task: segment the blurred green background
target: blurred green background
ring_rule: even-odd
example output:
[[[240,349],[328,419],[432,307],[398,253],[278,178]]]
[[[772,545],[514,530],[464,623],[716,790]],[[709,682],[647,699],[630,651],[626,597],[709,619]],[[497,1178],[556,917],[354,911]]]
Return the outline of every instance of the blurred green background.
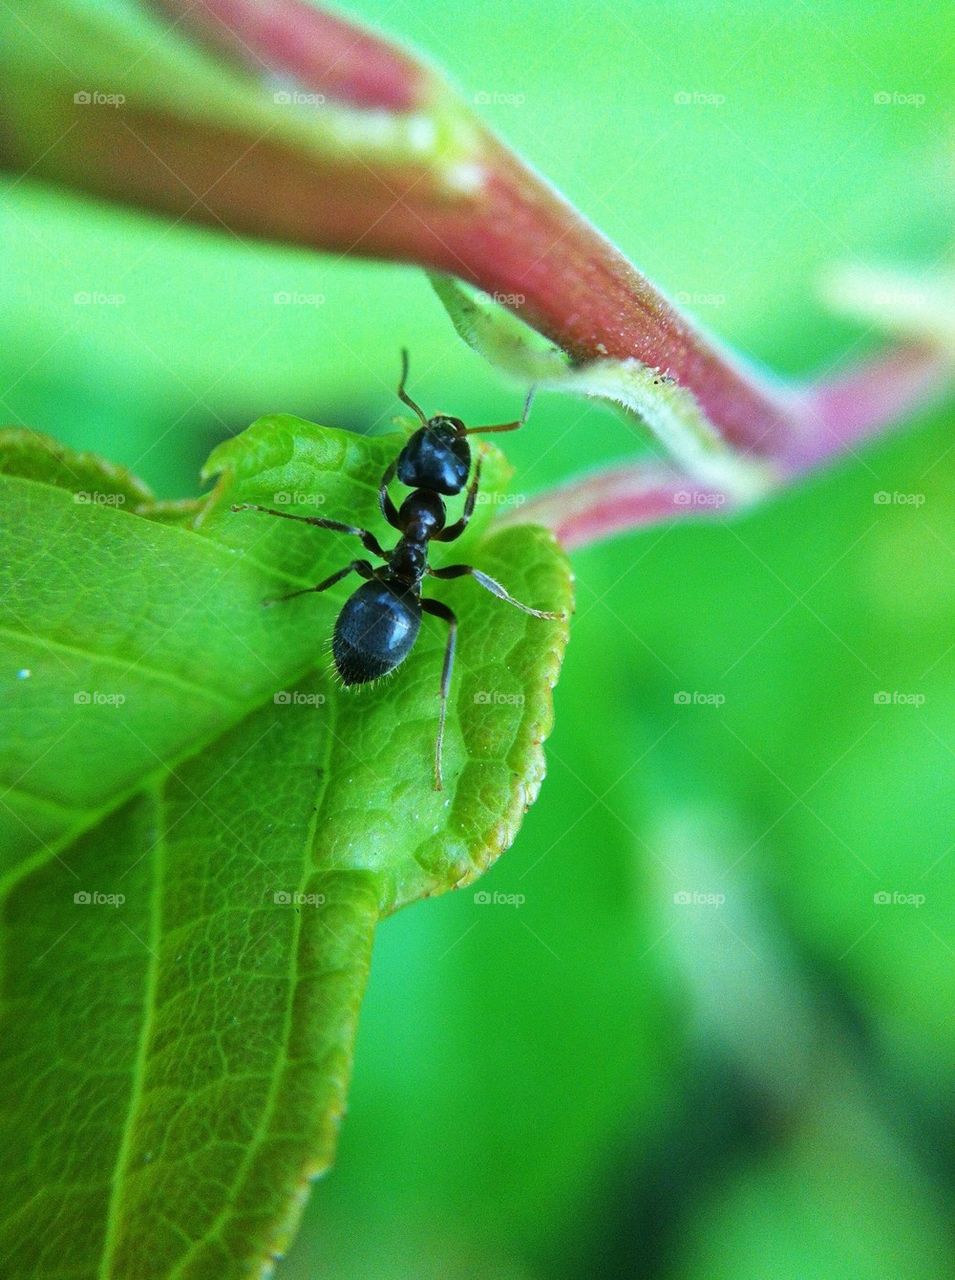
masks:
[[[477,904],[471,889],[405,912],[380,928],[338,1164],[313,1194],[299,1239],[279,1273],[290,1280],[443,1277],[890,1278],[950,1275],[953,1160],[954,844],[955,443],[951,408],[935,412],[741,520],[651,529],[575,555],[580,603],[557,703],[547,783],[516,844],[479,887],[525,897],[521,907]],[[590,4],[370,4],[348,6],[444,64],[487,120],[708,328],[779,373],[807,375],[860,356],[877,338],[825,312],[817,289],[835,261],[930,266],[948,252],[953,218],[955,15],[905,3]],[[412,348],[412,391],[423,405],[480,421],[512,417],[521,397],[460,343],[421,273],[281,249],[110,209],[24,180],[7,181],[0,207],[5,269],[0,279],[0,408],[2,416],[128,463],[165,495],[188,494],[209,446],[265,412],[291,411],[330,425],[374,430],[394,415],[399,344]],[[508,440],[517,490],[529,492],[635,448],[633,432],[606,409],[542,394],[529,429]],[[75,304],[82,291],[124,297],[122,304]],[[877,93],[922,96],[922,104],[876,103]],[[277,291],[315,296],[311,303],[275,305]],[[723,102],[678,103],[677,94],[717,95]]]

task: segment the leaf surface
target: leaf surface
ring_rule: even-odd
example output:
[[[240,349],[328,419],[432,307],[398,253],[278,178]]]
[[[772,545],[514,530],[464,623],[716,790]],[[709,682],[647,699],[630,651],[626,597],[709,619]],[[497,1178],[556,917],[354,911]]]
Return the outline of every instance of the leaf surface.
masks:
[[[377,511],[376,483],[404,436],[368,439],[275,415],[219,448],[208,463],[213,492],[174,518],[129,476],[19,431],[0,434],[1,668],[0,835],[4,880],[4,1076],[9,1094],[2,1127],[3,1253],[17,1277],[241,1277],[255,1275],[288,1238],[309,1180],[329,1165],[346,1094],[356,1022],[378,918],[402,905],[472,880],[509,844],[538,789],[566,623],[531,619],[465,580],[439,585],[461,618],[459,655],[448,718],[444,792],[432,790],[432,767],[444,627],[428,617],[414,653],[392,678],[358,692],[341,689],[328,674],[327,638],[350,585],[264,609],[262,600],[318,581],[362,552],[355,538],[246,512],[232,513],[233,502],[255,502],[362,523],[392,543]],[[508,473],[500,454],[486,451],[484,501],[466,535],[441,551],[446,561],[472,560],[536,608],[570,609],[570,570],[549,533],[528,525],[494,532],[489,520]]]

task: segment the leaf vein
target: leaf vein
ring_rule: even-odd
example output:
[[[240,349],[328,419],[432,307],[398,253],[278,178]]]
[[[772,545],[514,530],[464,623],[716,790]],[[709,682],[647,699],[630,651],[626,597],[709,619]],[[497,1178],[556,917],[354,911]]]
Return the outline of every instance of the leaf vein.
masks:
[[[164,789],[160,783],[151,791],[155,812],[155,838],[152,848],[153,873],[150,906],[149,961],[145,979],[143,1024],[133,1069],[131,1096],[114,1166],[109,1203],[107,1209],[103,1249],[98,1270],[99,1280],[110,1280],[121,1227],[121,1207],[124,1175],[127,1169],[134,1139],[136,1119],[143,1092],[146,1068],[156,1006],[161,951],[161,916],[166,851]]]

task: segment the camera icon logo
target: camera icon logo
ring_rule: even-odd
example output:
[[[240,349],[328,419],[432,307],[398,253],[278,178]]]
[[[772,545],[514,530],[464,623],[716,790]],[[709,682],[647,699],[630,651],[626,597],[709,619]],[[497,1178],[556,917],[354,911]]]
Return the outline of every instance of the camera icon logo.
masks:
[[[91,894],[86,891],[79,891],[73,894],[73,898],[74,904],[87,905],[91,903]]]
[[[273,900],[276,905],[289,905],[291,902],[291,894],[286,891],[276,891],[273,895]]]
[[[474,900],[475,904],[484,905],[488,904],[492,901],[490,892],[486,891],[479,891],[474,894]]]

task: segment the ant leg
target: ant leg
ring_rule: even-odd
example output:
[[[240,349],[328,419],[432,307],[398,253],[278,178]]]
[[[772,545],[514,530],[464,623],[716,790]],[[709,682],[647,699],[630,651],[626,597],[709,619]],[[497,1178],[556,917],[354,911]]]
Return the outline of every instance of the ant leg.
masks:
[[[332,587],[352,572],[356,572],[366,579],[374,578],[374,570],[370,563],[364,560],[354,560],[315,586],[298,590],[283,596],[263,601],[264,606],[269,606],[295,598],[302,595],[317,592],[322,592]]]
[[[466,435],[481,433],[506,432],[520,429],[525,425],[536,390],[536,384],[531,386],[526,398],[520,419],[514,422],[470,428],[465,428],[461,434]]]
[[[399,398],[416,413],[423,425],[427,425],[427,419],[423,411],[410,397],[406,391],[406,385],[409,369],[408,350],[402,347],[401,352],[402,370],[397,393]]]
[[[352,534],[359,537],[365,549],[382,558],[386,558],[386,554],[381,547],[376,537],[370,531],[338,521],[324,518],[299,516],[257,504],[232,504],[232,512],[254,511],[297,522],[305,523],[322,529]]]
[[[421,598],[422,611],[446,621],[449,628],[441,678],[439,723],[436,741],[435,764],[435,791],[443,790],[442,769],[442,755],[446,716],[447,702],[450,686],[455,652],[458,621],[454,612],[441,602],[431,599]]]
[[[433,540],[442,542],[453,541],[463,533],[469,522],[473,513],[479,488],[482,461],[479,456],[476,462],[474,476],[468,489],[461,517],[456,521],[433,536]]]
[[[481,586],[497,597],[513,605],[527,614],[541,619],[564,620],[564,613],[537,610],[519,601],[509,594],[503,586],[494,579],[472,566],[463,564],[457,564],[438,569],[428,569],[427,574],[440,579],[452,579],[464,576],[470,576]]]
[[[400,530],[401,528],[398,518],[398,512],[388,492],[388,486],[395,476],[397,463],[393,461],[384,472],[378,491],[379,505],[382,515],[392,527]]]

